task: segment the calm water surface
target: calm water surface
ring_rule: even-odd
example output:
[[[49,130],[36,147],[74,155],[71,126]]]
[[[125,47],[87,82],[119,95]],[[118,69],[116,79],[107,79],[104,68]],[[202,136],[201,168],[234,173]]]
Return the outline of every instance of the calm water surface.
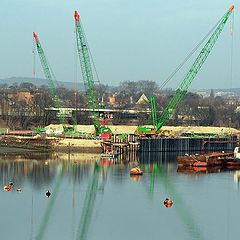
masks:
[[[0,219],[1,239],[8,240],[41,240],[120,240],[124,239],[151,240],[159,239],[172,240],[203,240],[238,239],[240,232],[239,223],[240,203],[240,194],[238,182],[238,170],[232,170],[212,169],[200,172],[178,169],[174,155],[132,156],[128,156],[124,159],[114,162],[107,160],[100,160],[99,155],[69,154],[56,154],[50,155],[39,154],[11,155],[2,156],[0,162],[1,188],[0,192],[1,212]],[[139,163],[144,172],[143,176],[130,178],[129,169]],[[174,203],[171,208],[167,208],[162,204],[166,197],[171,198]],[[10,180],[14,183],[12,191],[4,191],[4,187]],[[48,198],[45,194],[48,190],[53,194]],[[16,192],[19,187],[22,192]]]

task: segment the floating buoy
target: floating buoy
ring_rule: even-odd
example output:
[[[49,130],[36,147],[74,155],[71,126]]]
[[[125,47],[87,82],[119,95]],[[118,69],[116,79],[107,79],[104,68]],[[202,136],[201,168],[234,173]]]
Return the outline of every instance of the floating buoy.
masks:
[[[13,182],[11,180],[9,183],[10,186],[13,186]]]
[[[79,162],[76,160],[74,160],[74,164],[77,164]]]
[[[8,185],[5,185],[4,188],[5,191],[11,191],[12,190],[12,186]]]
[[[167,198],[166,198],[164,202],[165,207],[169,208],[170,207],[173,205],[173,201]]]
[[[46,196],[49,198],[51,194],[49,190],[46,192]]]
[[[23,191],[19,188],[15,191],[19,192]]]
[[[135,167],[130,170],[130,175],[142,175],[143,173],[143,172],[139,167]]]

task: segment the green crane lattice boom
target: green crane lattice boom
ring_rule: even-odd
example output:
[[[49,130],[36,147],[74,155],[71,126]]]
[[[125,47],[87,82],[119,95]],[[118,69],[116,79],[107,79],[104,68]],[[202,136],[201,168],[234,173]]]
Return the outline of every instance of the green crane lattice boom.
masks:
[[[190,85],[202,66],[206,59],[210,53],[219,36],[223,29],[226,23],[234,8],[234,5],[232,5],[227,12],[223,17],[215,30],[203,48],[190,69],[181,83],[177,90],[175,94],[168,105],[164,110],[160,118],[157,123],[156,128],[156,132],[159,132],[161,128],[169,118],[172,113],[176,108],[179,103],[186,94],[188,89]]]
[[[102,127],[100,123],[98,114],[97,109],[99,109],[99,106],[95,87],[93,73],[91,66],[90,56],[86,38],[84,32],[82,25],[80,21],[80,16],[77,11],[74,12],[75,24],[75,29],[77,46],[77,50],[79,57],[82,73],[84,84],[85,86],[88,103],[89,108],[91,112],[92,117],[94,126],[95,127],[96,135],[98,135],[102,133],[111,133],[110,129],[106,127]]]
[[[33,32],[34,40],[35,38],[36,45],[40,60],[44,73],[45,76],[48,81],[48,85],[50,93],[54,102],[54,106],[59,112],[59,120],[62,125],[63,125],[64,133],[68,133],[73,134],[75,133],[75,127],[72,127],[68,128],[65,124],[65,120],[63,115],[61,114],[60,109],[61,107],[60,100],[57,93],[56,81],[49,65],[43,49],[38,36],[35,32]],[[77,123],[75,119],[74,120],[74,125],[78,124]]]
[[[46,57],[43,49],[39,40],[39,38],[35,32],[33,32],[34,40],[35,38],[36,45],[40,60],[44,73],[45,76],[48,81],[48,82],[50,93],[53,99],[55,107],[58,109],[60,109],[61,105],[60,104],[60,100],[58,97],[54,78],[50,68]],[[59,119],[61,124],[64,124],[65,121],[63,115],[62,117],[61,113]]]
[[[154,96],[150,96],[149,103],[150,101],[151,107],[152,119],[152,123],[155,129],[157,122],[157,115],[156,104],[156,100]]]

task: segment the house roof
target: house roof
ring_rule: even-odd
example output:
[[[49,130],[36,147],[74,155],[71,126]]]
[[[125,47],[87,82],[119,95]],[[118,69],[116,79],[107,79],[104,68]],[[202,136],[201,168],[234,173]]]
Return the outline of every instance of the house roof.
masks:
[[[136,103],[136,104],[140,104],[138,105],[143,104],[148,104],[149,102],[149,101],[145,94],[143,93],[140,97]]]

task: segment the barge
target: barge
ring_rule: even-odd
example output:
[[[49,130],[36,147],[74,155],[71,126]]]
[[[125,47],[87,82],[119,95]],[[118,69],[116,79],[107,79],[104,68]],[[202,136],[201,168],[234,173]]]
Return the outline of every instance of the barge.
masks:
[[[177,159],[178,165],[184,167],[195,167],[193,168],[202,167],[220,166],[231,167],[240,166],[240,147],[235,147],[233,152],[226,152],[228,153],[222,152],[215,152],[200,154],[189,154],[191,155],[186,154],[183,156],[178,156]]]
[[[211,152],[213,153],[197,154],[193,154],[181,156],[178,156],[177,159],[178,165],[188,167],[203,167],[220,165],[224,165],[226,162],[231,161],[234,159],[234,154],[230,152],[226,153],[222,152]]]

